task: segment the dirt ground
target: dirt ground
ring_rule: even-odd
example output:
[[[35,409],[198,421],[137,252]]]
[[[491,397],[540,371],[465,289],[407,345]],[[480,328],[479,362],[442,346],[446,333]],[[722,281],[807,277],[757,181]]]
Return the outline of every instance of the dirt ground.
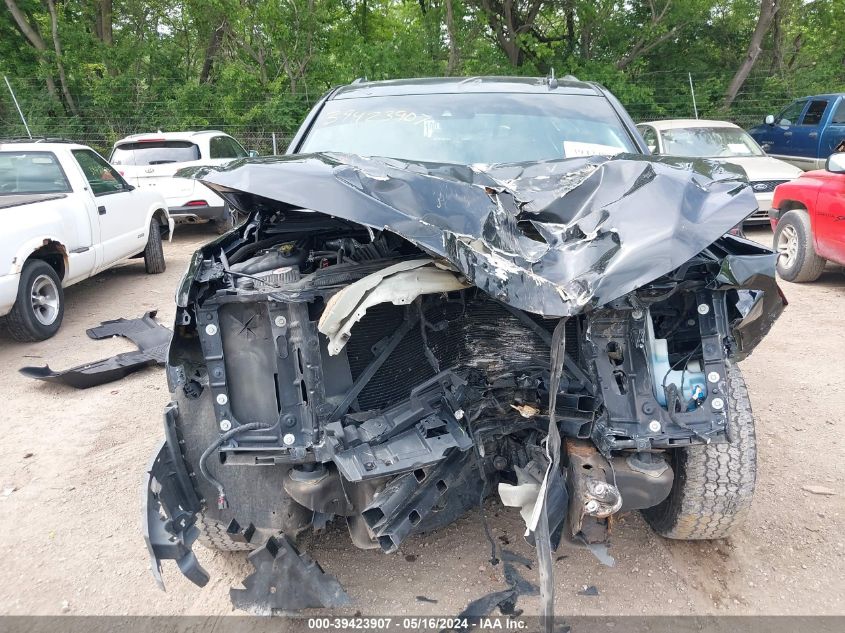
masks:
[[[125,340],[90,341],[84,330],[106,319],[140,316],[145,310],[158,309],[162,322],[172,326],[174,290],[194,248],[214,236],[208,227],[178,227],[173,242],[165,245],[168,267],[165,275],[147,276],[139,259],[68,289],[64,326],[55,338],[35,345],[0,340],[0,404],[5,412],[4,446],[0,458],[0,614],[231,614],[228,590],[251,570],[243,555],[215,553],[196,545],[195,552],[213,579],[201,590],[182,577],[171,560],[164,564],[165,594],[153,582],[140,526],[140,489],[145,467],[162,433],[161,412],[169,397],[163,370],[153,367],[118,382],[81,392],[24,378],[16,371],[20,366],[49,364],[60,369],[131,349]],[[611,552],[617,562],[614,568],[603,567],[586,551],[561,549],[555,566],[558,614],[845,614],[845,498],[843,494],[845,418],[845,335],[845,275],[832,266],[816,284],[781,284],[791,305],[756,352],[742,364],[757,416],[759,468],[756,498],[748,522],[725,542],[674,542],[655,536],[636,512],[623,515],[615,530]],[[328,572],[335,574],[365,614],[456,614],[471,600],[504,587],[500,567],[488,565],[489,547],[477,512],[433,536],[409,538],[396,556],[355,549],[341,526],[304,538],[303,545]],[[533,559],[518,513],[491,498],[485,507],[495,539],[512,551]],[[539,599],[528,597],[518,603],[528,614],[537,613]],[[808,484],[834,490],[834,495],[816,495],[801,489]],[[597,587],[598,596],[579,596],[585,585]],[[519,568],[526,578],[536,583],[536,571]],[[770,233],[760,230],[751,236],[770,242]]]

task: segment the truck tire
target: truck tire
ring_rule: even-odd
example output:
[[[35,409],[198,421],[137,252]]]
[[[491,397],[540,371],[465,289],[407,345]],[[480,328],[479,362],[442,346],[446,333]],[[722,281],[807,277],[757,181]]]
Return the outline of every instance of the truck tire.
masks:
[[[58,330],[63,320],[64,300],[62,284],[57,273],[47,262],[37,259],[31,259],[25,262],[21,273],[16,301],[11,311],[5,318],[4,326],[9,335],[17,341],[26,342],[42,341],[52,337]]]
[[[200,531],[198,541],[207,548],[222,551],[251,551],[257,547],[252,544],[233,540],[226,531],[227,525],[219,521],[207,517],[200,513],[196,524]]]
[[[164,256],[160,224],[154,219],[150,223],[148,240],[143,253],[145,269],[148,274],[159,274],[165,272],[166,268],[166,264]]]
[[[724,538],[741,523],[751,504],[756,480],[756,439],[753,416],[745,382],[739,367],[728,365],[727,396],[729,410],[728,443],[694,446],[672,450],[672,464],[675,476],[670,494],[663,502],[642,512],[646,520],[657,533],[667,538],[686,540],[719,539]]]
[[[773,240],[775,249],[779,254],[776,267],[781,278],[787,281],[800,283],[815,281],[822,273],[826,264],[826,260],[818,256],[814,250],[810,220],[808,214],[803,210],[796,209],[788,212],[781,217],[776,226]]]

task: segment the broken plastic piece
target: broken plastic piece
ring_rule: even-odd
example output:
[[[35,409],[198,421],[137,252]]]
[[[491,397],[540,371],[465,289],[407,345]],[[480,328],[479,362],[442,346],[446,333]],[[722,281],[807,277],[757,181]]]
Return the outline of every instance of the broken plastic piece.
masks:
[[[540,482],[532,477],[526,470],[516,465],[514,468],[517,478],[517,484],[515,485],[502,482],[498,483],[498,492],[503,505],[510,507],[519,507],[521,516],[526,525],[530,523],[533,510],[536,504],[540,489]]]
[[[105,359],[81,365],[62,371],[52,371],[48,364],[43,367],[24,367],[19,370],[22,375],[47,382],[64,384],[79,389],[84,389],[118,380],[145,367],[156,365],[164,365],[172,331],[155,321],[156,310],[145,313],[141,318],[128,320],[123,318],[102,322],[100,326],[86,330],[88,336],[96,341],[114,336],[121,336],[128,339],[138,346],[139,350],[119,354]]]
[[[191,548],[199,535],[199,530],[195,523],[200,504],[189,478],[176,441],[175,421],[176,407],[172,405],[165,410],[165,440],[148,466],[144,498],[143,531],[151,563],[151,570],[160,589],[165,590],[161,573],[161,561],[168,559],[175,560],[181,572],[192,582],[201,587],[208,583],[209,577],[198,561]]]
[[[329,338],[328,350],[330,355],[337,355],[343,348],[350,337],[353,325],[362,319],[369,308],[377,304],[390,302],[396,305],[407,305],[420,295],[459,290],[469,287],[454,272],[431,266],[434,262],[428,258],[400,263],[371,274],[346,287],[329,300],[319,322],[318,329]]]
[[[256,570],[243,581],[244,589],[230,589],[230,597],[235,608],[253,612],[266,613],[272,610],[293,611],[309,608],[332,608],[350,604],[351,600],[334,577],[324,572],[320,566],[306,555],[300,554],[286,536],[270,537],[265,545],[251,553],[248,558]]]

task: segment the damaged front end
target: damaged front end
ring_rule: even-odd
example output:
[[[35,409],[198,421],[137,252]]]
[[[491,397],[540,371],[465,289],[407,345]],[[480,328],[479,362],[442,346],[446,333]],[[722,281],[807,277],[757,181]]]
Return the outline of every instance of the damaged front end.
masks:
[[[251,216],[244,225],[196,252],[181,288],[167,371],[174,400],[166,412],[166,441],[150,469],[146,517],[148,545],[157,571],[161,559],[175,559],[189,578],[201,586],[207,579],[190,550],[195,538],[226,549],[260,549],[251,556],[264,580],[250,580],[252,602],[233,592],[239,607],[259,604],[254,587],[269,585],[276,560],[291,560],[292,541],[300,531],[342,519],[355,546],[395,552],[409,535],[437,529],[456,519],[498,486],[505,504],[522,507],[531,538],[593,546],[605,543],[614,513],[657,506],[669,496],[675,478],[672,453],[685,447],[731,442],[729,383],[733,364],[754,350],[785,304],[774,280],[775,254],[751,242],[725,234],[756,206],[741,176],[717,164],[628,156],[472,168],[328,155],[250,161],[200,175],[206,184]],[[310,599],[273,597],[262,605],[283,609],[344,604],[348,597],[311,562],[295,576],[316,587]]]

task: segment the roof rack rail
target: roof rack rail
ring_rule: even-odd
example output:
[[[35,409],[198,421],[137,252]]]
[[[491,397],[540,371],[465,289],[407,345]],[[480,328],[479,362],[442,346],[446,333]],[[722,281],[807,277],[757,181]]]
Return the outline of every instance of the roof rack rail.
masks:
[[[355,79],[351,82],[352,85],[364,83],[368,82],[368,78],[366,76],[362,76]]]

